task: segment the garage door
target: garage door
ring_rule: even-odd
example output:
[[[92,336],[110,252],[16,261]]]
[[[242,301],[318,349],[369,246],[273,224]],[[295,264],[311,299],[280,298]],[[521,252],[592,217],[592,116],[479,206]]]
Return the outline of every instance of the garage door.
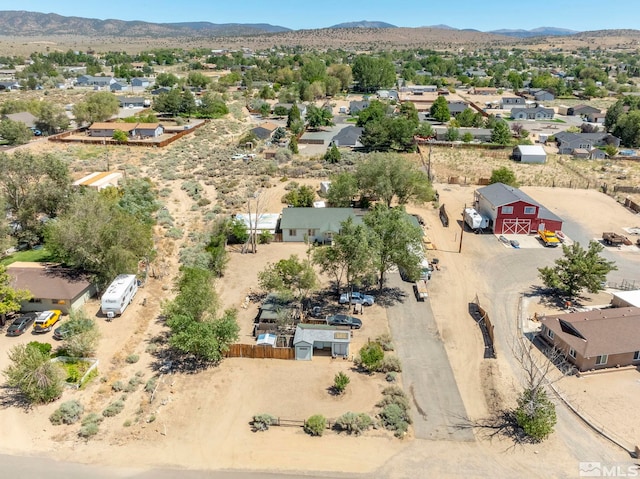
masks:
[[[312,358],[312,350],[310,346],[296,346],[295,351],[296,356],[296,360],[311,360]]]
[[[531,219],[519,219],[507,219],[503,220],[502,227],[502,234],[529,234],[531,225]]]

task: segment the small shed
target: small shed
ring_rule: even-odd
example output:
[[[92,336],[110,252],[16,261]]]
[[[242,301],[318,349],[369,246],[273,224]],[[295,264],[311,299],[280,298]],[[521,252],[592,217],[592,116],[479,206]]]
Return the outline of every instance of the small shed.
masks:
[[[329,190],[331,183],[331,181],[321,181],[320,184],[320,193],[323,194],[327,194]]]
[[[513,150],[512,156],[515,161],[519,161],[523,163],[529,163],[544,164],[546,161],[546,152],[541,145],[517,145]]]
[[[109,171],[107,172],[94,172],[74,182],[73,185],[83,187],[90,187],[99,190],[109,187],[118,187],[118,182],[123,176],[121,172],[117,171]]]
[[[263,333],[265,334],[260,334],[257,336],[256,345],[271,346],[275,346],[277,338],[277,335],[269,333]]]
[[[640,290],[632,290],[628,291],[620,291],[612,293],[611,305],[616,308],[625,307],[640,307]]]
[[[341,357],[346,358],[349,353],[349,346],[351,337],[351,333],[349,329],[342,327],[336,327],[327,325],[305,324],[299,324],[296,328],[293,343],[295,350],[295,360],[311,360],[313,355],[313,350],[325,350],[330,351],[332,357]]]

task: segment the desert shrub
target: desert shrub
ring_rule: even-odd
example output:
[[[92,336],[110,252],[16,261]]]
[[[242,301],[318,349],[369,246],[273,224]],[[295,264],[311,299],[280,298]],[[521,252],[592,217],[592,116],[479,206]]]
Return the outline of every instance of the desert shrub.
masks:
[[[288,191],[290,191],[295,190],[299,188],[299,184],[297,182],[293,181],[291,181],[287,185],[286,184],[284,189]]]
[[[271,425],[275,423],[276,418],[268,414],[261,414],[253,416],[252,427],[254,431],[264,431],[268,430]]]
[[[306,420],[304,424],[304,431],[312,436],[322,436],[325,430],[326,426],[326,418],[321,415],[313,415]]]
[[[132,421],[129,419],[128,419],[123,423],[123,427],[130,427],[132,425]]]
[[[138,377],[134,377],[129,380],[125,389],[126,392],[132,392],[136,390],[141,381]]]
[[[157,382],[157,377],[152,377],[146,382],[144,390],[148,393],[152,393],[155,390]]]
[[[27,347],[34,348],[40,351],[43,355],[47,355],[47,356],[51,354],[52,345],[48,343],[43,343],[36,341],[32,341],[28,343],[27,342]]]
[[[81,376],[82,376],[77,364],[70,364],[66,366],[67,374],[66,382],[72,383],[76,383],[80,380]]]
[[[400,359],[396,356],[392,355],[385,355],[377,370],[384,373],[393,372],[400,372],[402,371]]]
[[[347,412],[338,418],[335,425],[341,430],[346,432],[349,434],[359,435],[364,431],[369,429],[372,425],[373,421],[369,415],[365,413],[357,413]]]
[[[118,392],[124,390],[124,384],[120,380],[116,381],[111,385],[113,391]]]
[[[380,344],[382,348],[385,352],[394,350],[394,346],[390,335],[385,333],[381,335],[376,338],[376,342]]]
[[[380,344],[371,341],[360,349],[357,365],[367,371],[372,372],[378,370],[384,357],[384,352]]]
[[[258,236],[258,240],[259,244],[270,244],[273,239],[273,235],[270,231],[266,230],[263,230]]]
[[[336,394],[343,394],[347,386],[350,382],[350,378],[343,372],[340,372],[335,375],[334,379],[333,390]]]
[[[408,412],[399,405],[394,403],[385,406],[380,413],[380,418],[385,428],[394,431],[394,435],[401,438],[406,432],[411,422]]]
[[[8,353],[11,364],[3,371],[8,386],[18,389],[23,396],[31,403],[47,403],[59,398],[62,394],[64,386],[64,377],[63,370],[60,365],[51,362],[49,354],[43,352],[40,348],[27,345],[16,345]]]
[[[183,230],[175,227],[170,227],[165,234],[166,238],[176,239],[180,239],[182,238],[184,233]]]
[[[80,420],[81,415],[84,411],[84,406],[76,400],[71,400],[61,404],[59,408],[51,414],[49,418],[51,423],[54,425],[68,424],[72,424]]]
[[[79,431],[79,436],[84,438],[88,438],[93,436],[97,434],[99,430],[99,425],[104,419],[94,412],[84,417],[82,421],[82,426]]]
[[[550,400],[546,392],[542,388],[536,389],[527,389],[522,393],[518,399],[518,407],[515,411],[515,416],[517,424],[521,427],[526,435],[534,442],[539,442],[547,438],[553,431],[557,420],[555,406]]]
[[[127,363],[132,364],[137,363],[139,360],[139,356],[135,354],[130,354],[132,355],[127,356],[126,361]]]
[[[112,417],[118,415],[124,409],[125,405],[122,400],[117,400],[109,404],[102,412],[103,417]]]
[[[197,206],[201,207],[209,205],[211,202],[212,201],[206,198],[200,198],[197,203]]]
[[[397,378],[397,373],[395,372],[388,372],[385,378],[388,382],[395,382]]]

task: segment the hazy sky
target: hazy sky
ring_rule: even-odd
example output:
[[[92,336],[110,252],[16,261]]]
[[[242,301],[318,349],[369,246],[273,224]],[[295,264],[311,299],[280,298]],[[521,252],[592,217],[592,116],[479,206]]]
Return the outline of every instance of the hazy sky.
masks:
[[[103,1],[71,0],[58,1],[48,0],[22,0],[0,8],[15,9],[72,16],[103,19],[138,20],[158,23],[204,21],[215,23],[268,23],[294,29],[321,28],[344,22],[364,20],[387,22],[398,26],[413,27],[443,24],[458,28],[472,28],[485,31],[499,28],[522,29],[550,26],[583,31],[603,29],[640,28],[640,0],[538,0],[525,2],[520,0],[456,0],[452,1],[420,0],[383,1],[379,0],[322,0],[318,1],[292,0],[112,0]]]

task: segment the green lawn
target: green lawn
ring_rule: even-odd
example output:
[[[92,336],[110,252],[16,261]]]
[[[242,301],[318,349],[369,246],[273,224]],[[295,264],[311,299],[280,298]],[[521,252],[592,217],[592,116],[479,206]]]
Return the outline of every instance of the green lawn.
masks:
[[[15,262],[44,262],[51,261],[52,259],[51,255],[45,247],[40,249],[36,249],[28,250],[17,252],[7,257],[0,260],[0,264],[7,266]]]

